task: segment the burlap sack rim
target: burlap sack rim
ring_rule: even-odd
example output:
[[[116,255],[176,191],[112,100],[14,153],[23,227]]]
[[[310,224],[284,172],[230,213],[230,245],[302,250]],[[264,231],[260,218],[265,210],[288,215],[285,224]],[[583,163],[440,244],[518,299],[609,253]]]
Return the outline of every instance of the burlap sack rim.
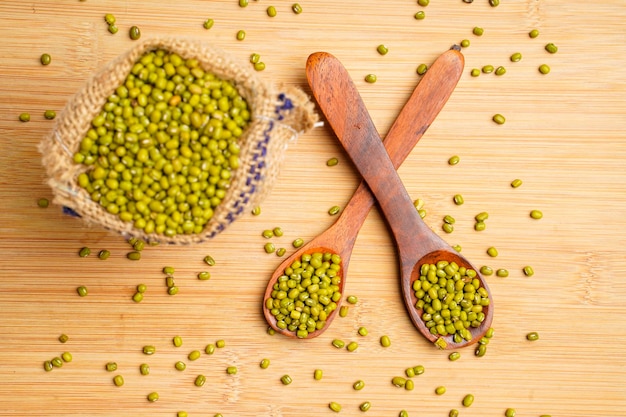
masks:
[[[164,37],[143,40],[130,50],[111,61],[89,79],[86,83],[69,101],[56,120],[54,129],[44,138],[39,147],[54,196],[54,203],[64,206],[74,212],[90,225],[96,224],[128,237],[138,237],[145,240],[179,244],[200,243],[218,234],[250,208],[258,204],[267,196],[278,176],[285,151],[289,141],[312,128],[317,120],[313,105],[306,94],[296,87],[275,85],[261,80],[258,75],[237,63],[222,50],[194,39]],[[177,53],[184,58],[197,58],[204,69],[233,82],[248,103],[253,117],[241,140],[241,168],[235,171],[229,188],[223,201],[215,210],[214,215],[201,234],[181,235],[170,237],[158,234],[148,234],[134,228],[130,222],[124,222],[91,200],[87,192],[78,186],[75,178],[86,169],[82,165],[74,164],[72,157],[90,126],[90,122],[100,111],[106,99],[124,80],[137,59],[146,52],[154,49],[164,49]]]

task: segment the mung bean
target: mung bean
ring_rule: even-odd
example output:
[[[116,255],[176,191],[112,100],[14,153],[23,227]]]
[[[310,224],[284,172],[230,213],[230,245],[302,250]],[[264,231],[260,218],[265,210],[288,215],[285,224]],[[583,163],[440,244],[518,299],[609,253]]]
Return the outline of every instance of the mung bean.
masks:
[[[496,7],[500,4],[500,0],[489,0],[489,3],[491,7]]]
[[[80,297],[85,297],[88,295],[88,291],[87,287],[83,286],[79,286],[77,289],[77,292]]]
[[[517,62],[521,61],[522,57],[522,54],[518,52],[514,53],[510,56],[510,61],[513,62]]]
[[[468,39],[464,39],[460,42],[460,46],[463,48],[466,48],[470,46],[470,40]]]
[[[175,370],[176,369],[179,371],[184,371],[186,369],[186,365],[185,363],[181,361],[177,361],[174,366],[175,366]]]
[[[358,330],[357,333],[362,336],[366,336],[368,335],[368,331],[365,327],[361,326]]]
[[[282,247],[276,250],[276,254],[279,258],[280,257],[284,256],[286,252],[286,248]]]
[[[428,68],[427,64],[423,63],[419,65],[418,66],[416,70],[417,74],[421,76],[422,75],[423,75],[427,72]]]
[[[202,271],[197,274],[197,278],[200,280],[209,280],[211,276],[209,271]]]
[[[481,71],[486,74],[492,73],[494,70],[495,69],[493,65],[486,65],[481,68]]]
[[[288,385],[292,383],[293,381],[293,379],[288,375],[286,374],[282,376],[280,380],[283,385]]]
[[[333,401],[329,403],[329,408],[336,413],[338,413],[341,411],[342,407],[339,403]]]
[[[108,362],[105,366],[106,371],[111,372],[112,372],[118,369],[116,368],[118,367],[116,362]]]
[[[487,346],[486,344],[479,344],[476,349],[475,352],[475,356],[480,357],[482,357],[486,354]]]
[[[516,413],[516,410],[512,408],[507,408],[504,413],[505,417],[515,417]]]
[[[228,366],[226,369],[226,373],[229,375],[234,375],[238,372],[238,368],[235,366]]]
[[[46,198],[39,198],[37,202],[38,207],[43,208],[47,208],[49,205],[49,200]]]
[[[447,223],[443,223],[442,228],[443,231],[449,234],[450,233],[452,233],[454,229],[454,226],[451,224]]]
[[[386,348],[391,346],[391,340],[388,335],[383,335],[382,337],[381,335],[380,342],[381,346]]]
[[[177,417],[188,417],[188,413],[184,411],[181,411],[177,412]]]
[[[494,247],[489,247],[486,252],[490,257],[494,257],[498,256],[498,252],[496,248]]]
[[[403,377],[397,376],[392,378],[391,382],[394,386],[399,387],[404,387],[407,381],[407,379]]]
[[[255,206],[251,212],[253,216],[257,216],[261,214],[261,207],[259,206]]]
[[[248,0],[239,0],[239,6],[243,8],[248,6],[249,2]]]
[[[59,368],[63,366],[63,360],[59,357],[55,357],[50,361],[53,366]]]
[[[345,342],[340,339],[334,339],[331,343],[334,347],[340,349],[344,347],[345,347]]]
[[[367,74],[364,79],[367,83],[375,83],[377,80],[377,76],[374,74],[370,74],[372,73],[368,74]]]
[[[534,29],[529,32],[529,37],[531,38],[535,38],[539,36],[539,31],[536,29]]]
[[[407,377],[408,378],[412,378],[416,375],[415,373],[415,369],[412,367],[408,367],[410,368],[405,369],[405,374]]]
[[[21,122],[29,122],[31,117],[29,113],[21,113],[18,118]]]
[[[501,114],[495,114],[492,119],[495,123],[500,125],[504,124],[506,120],[505,117]]]
[[[174,336],[172,340],[172,342],[175,347],[179,347],[183,345],[183,341],[181,336]]]
[[[128,253],[127,254],[127,258],[130,260],[140,260],[141,258],[141,252],[137,251],[132,251]]]
[[[460,359],[461,355],[459,352],[451,352],[448,357],[450,361],[455,361],[459,359]]]
[[[314,374],[314,379],[317,380],[321,380],[323,377],[323,370],[321,369],[315,369]]]
[[[122,375],[116,375],[113,379],[113,381],[114,385],[120,387],[124,385],[124,379]]]
[[[358,297],[354,295],[349,295],[346,300],[349,304],[353,304],[353,305],[357,303],[358,301]]]
[[[538,67],[538,71],[542,74],[547,74],[550,72],[550,68],[547,64],[543,64]]]
[[[61,359],[65,362],[71,362],[73,358],[72,354],[69,352],[63,352],[61,356]]]
[[[48,110],[44,111],[44,118],[48,120],[52,120],[56,118],[56,112],[53,110]]]
[[[43,366],[45,371],[48,372],[52,371],[54,367],[53,366],[51,362],[52,361],[46,360],[48,361],[44,361]]]
[[[108,31],[112,34],[116,34],[119,30],[119,28],[115,25],[113,24],[108,26]]]
[[[292,246],[295,248],[297,248],[301,247],[304,243],[303,239],[299,238],[297,238],[292,242]]]
[[[137,292],[133,294],[132,299],[135,303],[140,303],[144,298],[144,294],[140,292]]]
[[[496,276],[504,278],[508,277],[509,273],[508,270],[501,268],[496,270]]]
[[[335,215],[339,213],[340,209],[340,207],[336,205],[334,206],[333,206],[328,210],[328,214],[331,215]]]
[[[151,345],[147,345],[143,347],[143,350],[142,350],[145,355],[152,355],[157,352],[155,346]]]
[[[505,74],[506,72],[506,68],[503,66],[498,66],[495,70],[494,74],[497,76],[500,76]]]
[[[206,377],[204,375],[200,374],[195,379],[194,384],[198,387],[202,387],[205,383],[206,381]]]
[[[455,251],[460,252],[461,252],[462,248],[461,246],[457,244],[458,245],[453,245],[452,247]]]
[[[543,213],[539,210],[532,210],[530,213],[530,217],[534,219],[540,219],[543,217]]]
[[[435,393],[438,395],[442,395],[445,394],[446,390],[446,387],[444,386],[439,386],[435,389]]]
[[[482,36],[484,33],[484,29],[480,27],[474,27],[472,31],[473,34],[477,36]]]
[[[129,30],[129,36],[131,40],[138,40],[141,36],[141,32],[138,26],[132,26],[131,27]]]
[[[359,409],[364,412],[368,411],[371,407],[371,403],[369,401],[365,401],[359,405]]]
[[[365,386],[365,382],[362,380],[358,380],[353,383],[353,389],[356,390],[362,390]]]
[[[242,41],[244,40],[246,36],[246,32],[243,30],[239,30],[236,34],[236,39],[240,41]]]
[[[292,6],[292,10],[295,14],[299,14],[302,13],[303,10],[301,5],[298,3],[294,3]]]
[[[200,358],[201,354],[202,353],[198,350],[193,350],[188,354],[188,358],[190,361],[194,361]]]
[[[212,28],[214,24],[214,19],[208,19],[204,21],[203,24],[204,29],[208,30]]]
[[[261,71],[265,70],[266,66],[267,65],[263,62],[258,62],[254,64],[254,69],[257,71]]]
[[[268,368],[270,364],[270,360],[266,358],[265,358],[261,360],[260,364],[260,368],[265,369],[267,369]]]
[[[527,276],[532,276],[534,275],[534,271],[532,267],[530,266],[525,266],[523,269],[523,273]]]
[[[473,404],[474,400],[474,395],[470,394],[466,394],[468,395],[465,395],[462,401],[463,406],[465,407],[469,407]]]
[[[149,375],[150,371],[150,367],[148,364],[144,363],[140,365],[140,374],[143,375]]]
[[[383,44],[380,44],[377,48],[377,52],[381,55],[386,55],[389,51],[387,47]]]
[[[277,11],[275,7],[273,6],[269,6],[266,10],[267,15],[270,17],[274,17],[277,15]]]
[[[220,339],[215,342],[215,346],[220,349],[225,347],[226,345],[226,344],[225,340],[221,339]]]
[[[545,50],[551,54],[554,54],[558,51],[558,47],[553,43],[549,43],[545,45]]]
[[[483,275],[488,276],[492,275],[494,271],[493,270],[491,267],[485,265],[480,268],[480,273]]]
[[[65,343],[69,340],[69,336],[65,334],[61,334],[58,338],[58,339],[60,343]]]
[[[460,157],[456,155],[452,155],[448,160],[448,164],[451,165],[457,165],[460,161]]]
[[[86,247],[84,247],[79,250],[78,255],[81,257],[85,257],[89,256],[91,252],[90,248]]]
[[[334,157],[332,158],[331,158],[326,161],[326,165],[330,167],[332,166],[336,166],[339,162],[338,158]]]
[[[353,352],[358,349],[358,343],[354,341],[350,342],[346,347],[346,348],[349,352]]]
[[[216,264],[215,260],[212,256],[208,255],[206,256],[205,256],[203,260],[206,264],[210,266],[214,266]]]
[[[458,194],[457,194],[453,196],[453,201],[455,204],[456,205],[461,205],[464,203],[464,199],[462,195]]]
[[[339,316],[341,317],[345,317],[347,316],[349,311],[349,307],[347,306],[341,306],[339,310]]]
[[[41,55],[40,60],[41,64],[45,66],[49,65],[51,63],[52,59],[50,54],[46,53],[45,53]]]
[[[276,249],[274,244],[270,242],[269,242],[265,244],[264,247],[265,252],[269,254],[270,253],[274,253]]]
[[[451,409],[448,415],[448,417],[459,417],[459,411],[456,409]]]
[[[517,188],[521,186],[522,184],[522,180],[520,179],[514,179],[511,183],[511,187],[513,188]]]
[[[486,223],[481,221],[476,221],[474,225],[474,229],[477,231],[484,231],[486,228]]]
[[[401,410],[399,414],[399,417],[409,417],[409,415],[407,411],[405,410]]]
[[[413,368],[416,376],[422,375],[425,371],[425,367],[422,365],[418,365]]]
[[[424,11],[419,11],[415,13],[414,18],[417,20],[421,20],[425,19],[426,15]]]
[[[147,400],[151,402],[155,402],[158,401],[159,397],[159,394],[156,392],[152,392],[147,396]]]
[[[526,339],[530,341],[535,341],[539,339],[539,336],[538,332],[531,332],[526,335]]]

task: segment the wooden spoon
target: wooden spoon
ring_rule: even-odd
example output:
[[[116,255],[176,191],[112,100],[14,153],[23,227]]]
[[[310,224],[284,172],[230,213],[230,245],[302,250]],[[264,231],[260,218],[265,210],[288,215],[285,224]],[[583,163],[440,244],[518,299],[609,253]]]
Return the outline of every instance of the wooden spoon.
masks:
[[[491,325],[493,314],[493,303],[484,308],[485,319],[479,327],[471,329],[472,336],[471,340],[454,343],[452,336],[440,337],[432,334],[422,319],[420,309],[414,307],[417,301],[412,288],[413,281],[419,278],[421,265],[425,263],[434,264],[440,261],[456,262],[459,266],[474,269],[482,287],[489,291],[485,281],[478,271],[463,257],[427,226],[420,217],[377,133],[376,129],[362,100],[357,89],[343,65],[331,55],[325,54],[309,60],[307,68],[307,76],[315,98],[341,143],[375,196],[395,238],[399,256],[403,300],[412,321],[419,331],[429,340],[442,348],[456,348],[471,344],[479,340],[486,332]],[[431,103],[421,103],[423,108],[428,108]],[[428,98],[437,99],[436,94]]]
[[[402,161],[406,158],[440,111],[456,86],[463,69],[464,61],[462,54],[455,49],[451,49],[440,56],[422,78],[389,131],[384,144],[395,167],[399,167]],[[316,252],[331,252],[340,255],[342,259],[340,274],[341,278],[340,291],[344,293],[347,271],[353,247],[358,233],[375,201],[366,184],[362,181],[350,200],[333,225],[284,260],[273,273],[268,283],[263,300],[263,311],[266,321],[275,331],[290,337],[296,337],[295,332],[281,329],[276,326],[276,319],[266,307],[265,302],[270,296],[274,285],[285,269],[304,254]],[[328,317],[324,328],[308,334],[307,338],[315,338],[327,329],[339,310],[340,301],[337,309]],[[331,55],[321,52],[312,54],[309,58],[307,65],[315,67],[318,60],[323,60]],[[347,81],[347,74],[339,74],[340,79],[328,81],[336,85]],[[375,137],[380,141],[378,133],[374,130]]]

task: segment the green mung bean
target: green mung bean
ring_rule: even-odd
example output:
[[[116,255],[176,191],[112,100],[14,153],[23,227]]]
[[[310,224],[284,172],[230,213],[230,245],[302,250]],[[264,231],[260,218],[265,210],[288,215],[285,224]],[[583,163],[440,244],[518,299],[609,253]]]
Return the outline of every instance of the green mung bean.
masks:
[[[510,56],[510,61],[513,62],[517,62],[521,61],[522,57],[522,54],[518,52],[514,53]]]
[[[539,339],[539,336],[538,332],[531,332],[526,335],[526,339],[530,341],[535,341]]]
[[[480,273],[487,276],[492,275],[494,271],[493,270],[491,267],[485,265],[480,268]]]
[[[482,36],[484,33],[484,29],[480,27],[474,27],[472,31],[473,34],[477,36]]]
[[[416,70],[417,74],[421,76],[422,75],[423,75],[427,72],[428,68],[427,64],[423,63],[419,65],[418,66]]]
[[[181,411],[177,412],[177,417],[188,417],[188,413],[184,411]]]
[[[510,184],[512,188],[517,188],[521,186],[522,184],[522,180],[520,179],[514,179]]]
[[[340,209],[340,207],[336,205],[334,206],[333,206],[328,210],[328,214],[331,215],[335,215],[339,213]]]
[[[547,64],[543,64],[538,67],[538,71],[542,74],[547,74],[550,72],[550,68]]]
[[[494,70],[495,69],[493,65],[486,65],[481,68],[481,71],[486,74],[492,73]]]
[[[339,403],[333,401],[329,403],[329,408],[336,413],[338,413],[341,411],[342,407]]]
[[[238,372],[238,368],[235,366],[228,366],[226,369],[226,373],[230,375],[234,375],[235,374]]]
[[[481,212],[476,215],[475,215],[474,219],[478,222],[483,222],[489,218],[489,214],[486,212]]]
[[[167,266],[162,269],[163,273],[170,276],[174,274],[175,273],[175,269],[174,268],[170,266]]]
[[[77,289],[77,292],[80,297],[85,297],[88,295],[88,291],[87,287],[83,286],[79,286]]]
[[[252,211],[252,215],[257,216],[261,214],[261,207],[259,206],[255,206]]]
[[[79,250],[78,255],[81,257],[85,257],[89,256],[91,252],[90,248],[86,247],[84,247]]]
[[[29,122],[31,118],[30,114],[28,113],[21,113],[18,118],[21,122]]]
[[[63,360],[59,357],[54,357],[54,358],[50,360],[51,364],[55,367],[59,368],[63,366]]]
[[[47,53],[45,53],[40,56],[40,61],[42,65],[46,66],[50,64],[52,60],[51,55]]]
[[[425,367],[422,365],[418,365],[413,368],[416,376],[421,375],[425,372]]]
[[[417,3],[419,5],[423,7],[425,7],[429,5],[429,0],[418,0]]]
[[[380,342],[381,346],[386,348],[391,346],[391,340],[388,335],[383,335],[382,337],[381,335]]]
[[[358,349],[358,343],[354,341],[347,344],[346,348],[349,352],[353,352]]]
[[[470,46],[470,40],[468,39],[464,39],[460,42],[460,46],[463,48],[466,48]]]
[[[302,13],[303,10],[301,5],[298,3],[294,3],[292,6],[292,10],[295,14],[299,14]]]
[[[119,387],[124,385],[124,379],[122,375],[116,375],[113,379],[113,381],[114,385]]]
[[[280,379],[282,384],[284,385],[288,385],[292,383],[293,381],[293,380],[289,375],[285,374]]]
[[[110,251],[106,250],[101,250],[100,252],[99,250],[98,257],[99,259],[104,260],[108,259],[110,255]]]
[[[236,39],[240,41],[242,41],[244,40],[246,36],[246,32],[243,30],[239,30],[236,34]]]
[[[331,158],[326,161],[326,165],[330,167],[332,166],[336,166],[339,162],[338,158],[334,157],[332,158]]]
[[[478,77],[481,73],[481,71],[479,69],[475,68],[473,68],[470,73],[471,76],[474,77]]]
[[[243,7],[247,7],[249,3],[249,1],[247,0],[239,0],[239,6],[243,8]]]
[[[188,354],[188,358],[190,361],[194,361],[200,358],[201,354],[202,353],[198,350],[193,350]]]
[[[283,228],[278,227],[274,227],[276,228],[272,229],[273,235],[277,237],[282,237],[284,233],[282,229]]]
[[[534,219],[540,219],[543,217],[543,213],[539,210],[532,210],[530,213],[530,217]]]
[[[106,371],[111,372],[112,372],[118,369],[116,368],[118,367],[116,362],[108,362],[105,366]]]
[[[415,370],[413,367],[410,367],[405,369],[405,374],[407,377],[408,378],[413,378],[415,375],[416,377]]]
[[[362,336],[367,336],[369,332],[368,331],[366,327],[361,326],[357,331],[358,334]]]
[[[420,218],[424,219],[425,218],[427,213],[425,209],[420,209],[419,208],[418,213],[420,217]]]
[[[262,236],[267,239],[274,237],[274,233],[273,230],[269,229],[267,229],[262,232]]]
[[[515,417],[516,413],[516,410],[512,408],[507,408],[504,413],[505,417]]]
[[[184,371],[186,369],[186,365],[185,363],[181,361],[177,361],[174,366],[175,366],[175,370],[176,369],[179,371]]]
[[[442,228],[443,231],[449,234],[450,232],[451,234],[454,230],[454,226],[451,224],[447,223],[443,223]]]
[[[451,409],[448,415],[448,417],[459,417],[459,411],[456,409]]]
[[[152,355],[157,352],[155,346],[151,345],[145,345],[142,350],[145,355]]]
[[[353,305],[357,303],[358,301],[358,297],[354,295],[351,295],[347,297],[346,300],[349,304],[353,304]]]
[[[53,366],[51,362],[52,361],[46,360],[48,361],[44,361],[43,366],[44,370],[47,372],[48,372],[52,371],[54,367]]]
[[[149,375],[150,371],[150,367],[148,364],[144,363],[143,362],[140,366],[140,374],[143,375]]]
[[[206,378],[204,375],[200,374],[195,378],[194,383],[197,387],[202,387],[206,382]]]
[[[321,369],[315,369],[314,374],[314,379],[317,380],[321,380],[323,377],[323,370]]]
[[[545,50],[551,54],[554,54],[558,51],[558,47],[553,43],[549,43],[545,45]]]
[[[456,205],[461,205],[464,203],[464,199],[462,195],[458,194],[457,194],[453,196],[453,201],[455,204]]]
[[[451,352],[448,357],[450,361],[455,361],[459,359],[460,359],[461,355],[459,352]]]
[[[484,231],[486,228],[486,223],[481,221],[476,221],[474,225],[474,229],[477,231]]]
[[[127,258],[130,260],[140,260],[141,258],[141,252],[137,251],[132,251],[128,253],[127,254]]]
[[[347,316],[349,311],[349,307],[347,306],[341,306],[339,310],[339,316],[341,317],[345,317]]]
[[[119,28],[114,24],[108,26],[108,31],[112,34],[116,34],[119,30]]]
[[[379,44],[377,48],[377,52],[381,55],[386,55],[389,51],[387,47],[383,44]]]
[[[475,352],[475,356],[480,357],[482,357],[486,354],[487,346],[486,344],[479,344],[476,349]]]
[[[264,247],[265,252],[269,254],[270,253],[274,253],[276,249],[274,244],[270,242],[269,242],[265,244]]]
[[[424,11],[419,11],[415,13],[414,18],[417,20],[421,20],[425,19],[426,15]]]
[[[202,271],[197,274],[197,278],[200,280],[209,280],[211,276],[209,271]]]
[[[446,215],[445,217],[444,215],[443,221],[448,224],[454,224],[456,220],[451,216],[450,215]]]
[[[144,297],[143,293],[137,292],[133,294],[132,299],[135,303],[140,303],[142,300],[143,302]]]
[[[364,412],[368,411],[371,407],[371,403],[368,401],[362,402],[359,406],[360,411]]]
[[[104,19],[107,24],[110,25],[111,25],[115,24],[116,20],[115,16],[112,14],[108,13],[104,15]]]
[[[527,276],[532,276],[534,275],[534,271],[532,267],[530,266],[525,266],[523,269],[523,273]]]
[[[37,201],[37,203],[38,207],[43,208],[47,208],[49,205],[49,200],[46,198],[39,198]]]
[[[132,26],[131,27],[129,30],[129,36],[131,40],[138,40],[141,36],[141,32],[138,26]]]
[[[405,410],[401,410],[399,414],[399,417],[409,417],[409,415],[407,411]]]
[[[215,342],[215,346],[220,349],[225,347],[226,345],[226,344],[225,340],[221,339],[220,339]]]
[[[367,83],[375,83],[377,80],[377,76],[374,74],[370,74],[372,73],[368,74],[367,74],[364,79]]]
[[[48,120],[52,120],[56,118],[56,112],[53,110],[48,110],[44,111],[44,118]]]
[[[446,387],[444,386],[439,386],[435,389],[435,393],[438,395],[442,395],[445,394],[446,390]]]
[[[358,380],[353,383],[353,389],[356,390],[362,390],[365,386],[365,382],[362,380]]]
[[[334,339],[331,343],[334,347],[340,349],[344,347],[345,347],[345,342],[340,339]]]
[[[529,32],[529,37],[531,38],[535,38],[539,36],[539,31],[536,29],[534,29]]]
[[[254,69],[257,71],[261,71],[265,70],[266,66],[267,65],[263,62],[258,62],[254,64]]]
[[[489,3],[491,7],[496,7],[500,4],[500,0],[489,0]]]
[[[212,28],[214,24],[214,19],[208,19],[204,21],[203,24],[204,29],[208,30]]]
[[[506,68],[503,66],[499,66],[495,69],[494,73],[496,76],[500,76],[505,74],[506,72]]]
[[[452,247],[455,251],[460,252],[461,252],[462,248],[461,246],[457,244],[458,245],[453,245]]]
[[[270,360],[266,358],[265,358],[261,360],[260,364],[260,368],[265,369],[267,369],[268,368],[270,364]]]
[[[456,155],[452,155],[448,160],[448,164],[451,165],[457,165],[460,161],[460,157]]]
[[[492,119],[495,123],[500,125],[504,124],[506,120],[505,117],[501,114],[495,114]]]
[[[407,379],[403,377],[397,376],[392,378],[391,382],[394,386],[399,387],[404,387],[407,381]]]
[[[494,257],[498,256],[498,252],[496,248],[494,247],[489,247],[486,252],[490,257]]]
[[[152,392],[147,396],[147,400],[151,402],[155,402],[158,401],[159,397],[159,394],[156,392]]]
[[[270,17],[274,17],[277,15],[277,11],[275,7],[273,6],[269,6],[266,10],[267,15]]]
[[[172,340],[172,342],[175,347],[179,347],[183,345],[183,340],[181,336],[174,336]]]
[[[508,270],[501,268],[496,270],[496,276],[504,278],[508,277],[509,273]]]
[[[65,343],[69,340],[69,336],[65,334],[61,334],[58,338],[58,339],[60,343]]]
[[[65,362],[71,362],[73,358],[72,354],[69,352],[63,352],[61,356],[61,359]]]
[[[474,395],[470,394],[466,394],[468,395],[465,395],[462,401],[463,406],[465,407],[469,407],[473,404],[474,400]]]

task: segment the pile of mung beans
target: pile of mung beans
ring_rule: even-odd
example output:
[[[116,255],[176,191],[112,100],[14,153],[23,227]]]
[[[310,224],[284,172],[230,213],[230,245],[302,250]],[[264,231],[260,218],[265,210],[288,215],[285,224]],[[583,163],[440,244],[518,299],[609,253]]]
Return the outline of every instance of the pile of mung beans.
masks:
[[[147,53],[136,62],[125,80],[108,99],[101,111],[92,121],[91,126],[74,155],[74,162],[88,166],[87,171],[79,175],[78,184],[87,191],[93,201],[97,202],[108,212],[148,234],[154,233],[169,236],[200,233],[226,195],[233,172],[239,165],[239,140],[251,118],[247,103],[232,83],[202,69],[197,59],[184,59],[179,55],[163,50],[155,50]]]
[[[422,319],[432,334],[442,336],[452,336],[455,343],[459,343],[464,340],[468,341],[472,339],[471,328],[479,327],[485,319],[484,308],[490,305],[490,300],[487,290],[481,286],[475,270],[459,266],[455,262],[440,261],[435,264],[421,264],[419,278],[414,281],[412,287],[417,299],[416,308],[422,311]]]
[[[328,317],[337,307],[342,295],[340,290],[341,276],[340,271],[341,259],[339,255],[329,252],[317,252],[310,254],[304,254],[285,269],[284,274],[279,277],[270,295],[266,300],[265,304],[277,321],[276,326],[281,329],[286,329],[295,333],[298,338],[305,338],[311,333],[324,327]]]

